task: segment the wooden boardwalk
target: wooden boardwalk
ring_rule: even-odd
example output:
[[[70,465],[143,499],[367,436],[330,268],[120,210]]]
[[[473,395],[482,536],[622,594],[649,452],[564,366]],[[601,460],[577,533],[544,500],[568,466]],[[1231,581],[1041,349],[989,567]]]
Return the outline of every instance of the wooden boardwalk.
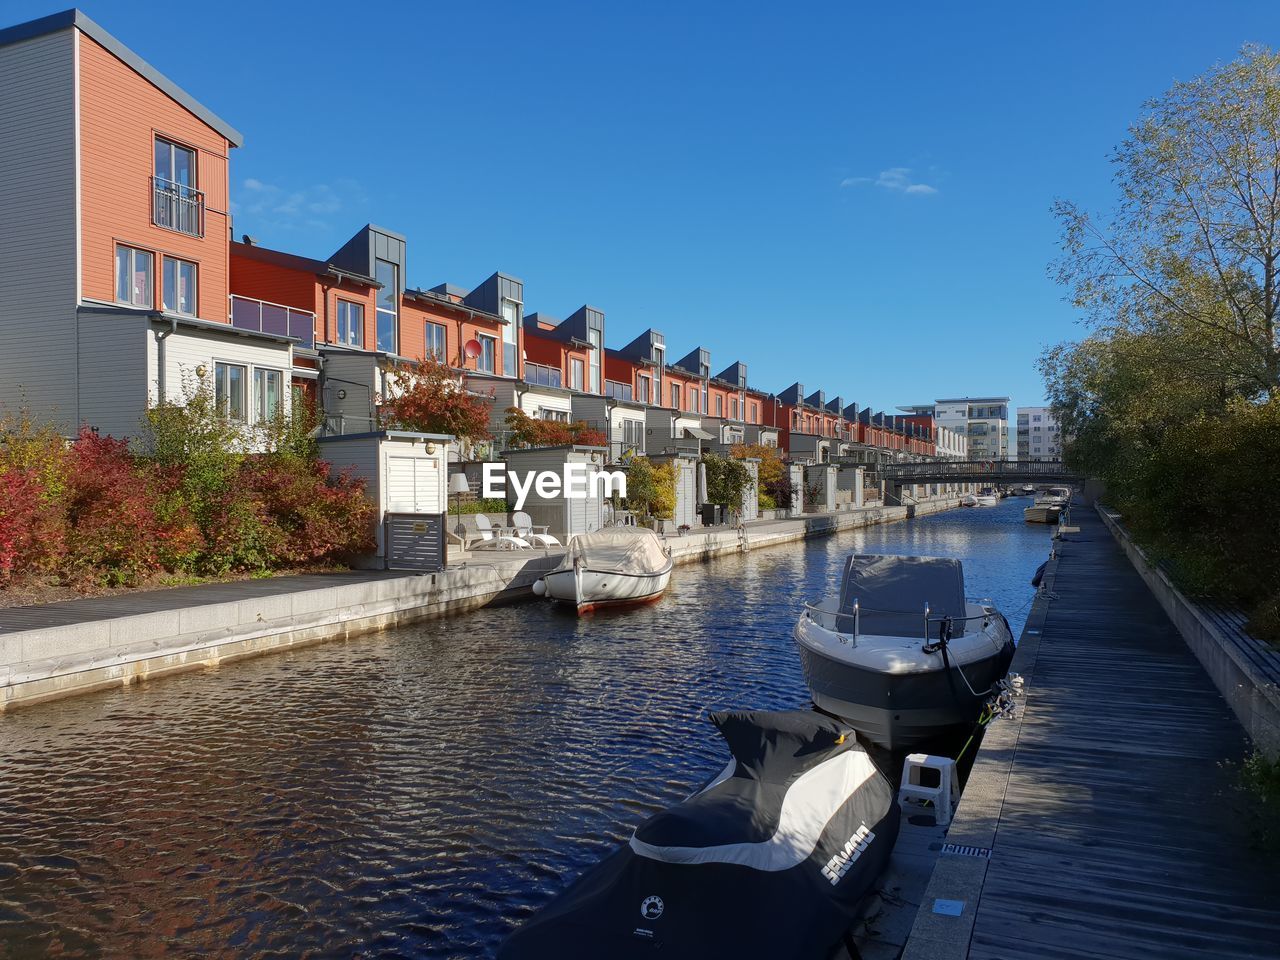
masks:
[[[968,956],[982,960],[1025,958],[1167,958],[1280,957],[1280,864],[1251,847],[1245,798],[1234,788],[1234,773],[1225,763],[1241,759],[1245,741],[1237,720],[1093,510],[1077,506],[1071,521],[1079,527],[1062,542],[1025,704],[974,916]]]

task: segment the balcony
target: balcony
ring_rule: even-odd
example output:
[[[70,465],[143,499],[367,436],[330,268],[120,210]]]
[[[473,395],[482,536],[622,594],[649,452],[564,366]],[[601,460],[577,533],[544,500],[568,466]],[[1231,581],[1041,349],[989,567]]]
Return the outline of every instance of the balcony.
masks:
[[[631,385],[605,379],[605,397],[626,401],[631,401],[633,392]]]
[[[196,237],[203,237],[205,225],[205,202],[203,192],[186,185],[158,177],[152,177],[153,187],[153,223],[158,226]]]
[[[230,318],[233,327],[258,332],[290,337],[298,339],[298,347],[314,348],[316,319],[315,313],[283,305],[236,295],[230,295]]]
[[[559,388],[562,387],[562,371],[558,368],[526,361],[524,379],[528,384]]]

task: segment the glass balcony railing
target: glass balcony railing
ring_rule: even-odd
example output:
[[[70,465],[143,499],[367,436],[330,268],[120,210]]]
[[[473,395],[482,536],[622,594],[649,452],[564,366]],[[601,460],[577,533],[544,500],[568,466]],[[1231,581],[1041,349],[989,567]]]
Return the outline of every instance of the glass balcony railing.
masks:
[[[236,328],[296,338],[300,347],[314,348],[316,317],[312,312],[269,302],[231,294],[230,301],[231,324]]]
[[[633,392],[631,385],[609,380],[605,380],[605,397],[627,401],[631,401]]]
[[[524,377],[526,383],[557,388],[562,387],[562,371],[556,368],[526,361]]]

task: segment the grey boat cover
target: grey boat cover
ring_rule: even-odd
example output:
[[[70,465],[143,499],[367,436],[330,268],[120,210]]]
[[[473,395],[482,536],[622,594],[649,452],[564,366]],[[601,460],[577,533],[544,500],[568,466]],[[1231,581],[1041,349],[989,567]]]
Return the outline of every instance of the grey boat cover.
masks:
[[[628,960],[655,957],[683,960],[719,958],[828,959],[886,864],[898,832],[899,812],[894,791],[846,723],[812,711],[714,713],[711,717],[733,753],[726,768],[689,799],[653,817],[636,829],[629,843],[604,859],[520,928],[501,946],[499,960]]]
[[[927,603],[930,621],[948,616],[954,617],[953,637],[965,633],[966,603],[961,561],[952,558],[870,555],[851,555],[846,562],[839,599],[841,614],[853,614],[855,601],[859,608],[859,633],[889,636],[924,637],[924,612]],[[941,631],[942,623],[930,623],[929,636],[936,639]]]
[[[641,527],[607,527],[590,533],[574,535],[568,542],[563,560],[557,570],[572,569],[577,558],[586,569],[638,576],[657,574],[670,568],[671,560],[662,541],[653,530]]]

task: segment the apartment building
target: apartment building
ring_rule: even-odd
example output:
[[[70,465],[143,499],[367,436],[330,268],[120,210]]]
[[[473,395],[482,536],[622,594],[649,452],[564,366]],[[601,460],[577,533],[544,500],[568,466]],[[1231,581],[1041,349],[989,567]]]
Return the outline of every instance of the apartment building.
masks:
[[[80,11],[74,10],[0,30],[0,304],[0,406],[23,407],[71,435],[82,423],[117,437],[137,436],[147,406],[163,399],[179,402],[195,390],[210,390],[228,417],[250,423],[270,419],[291,405],[287,381],[295,340],[285,334],[237,327],[231,323],[229,293],[229,167],[231,150],[243,144],[241,134]]]
[[[1044,461],[1061,461],[1063,454],[1063,438],[1060,425],[1049,406],[1017,407],[1017,451],[1019,460]]]
[[[966,438],[968,455],[974,460],[1009,460],[1011,452],[1009,436],[1009,397],[965,397],[935,400],[935,403],[898,407],[909,415],[924,415],[932,417],[936,424],[963,434]]]

